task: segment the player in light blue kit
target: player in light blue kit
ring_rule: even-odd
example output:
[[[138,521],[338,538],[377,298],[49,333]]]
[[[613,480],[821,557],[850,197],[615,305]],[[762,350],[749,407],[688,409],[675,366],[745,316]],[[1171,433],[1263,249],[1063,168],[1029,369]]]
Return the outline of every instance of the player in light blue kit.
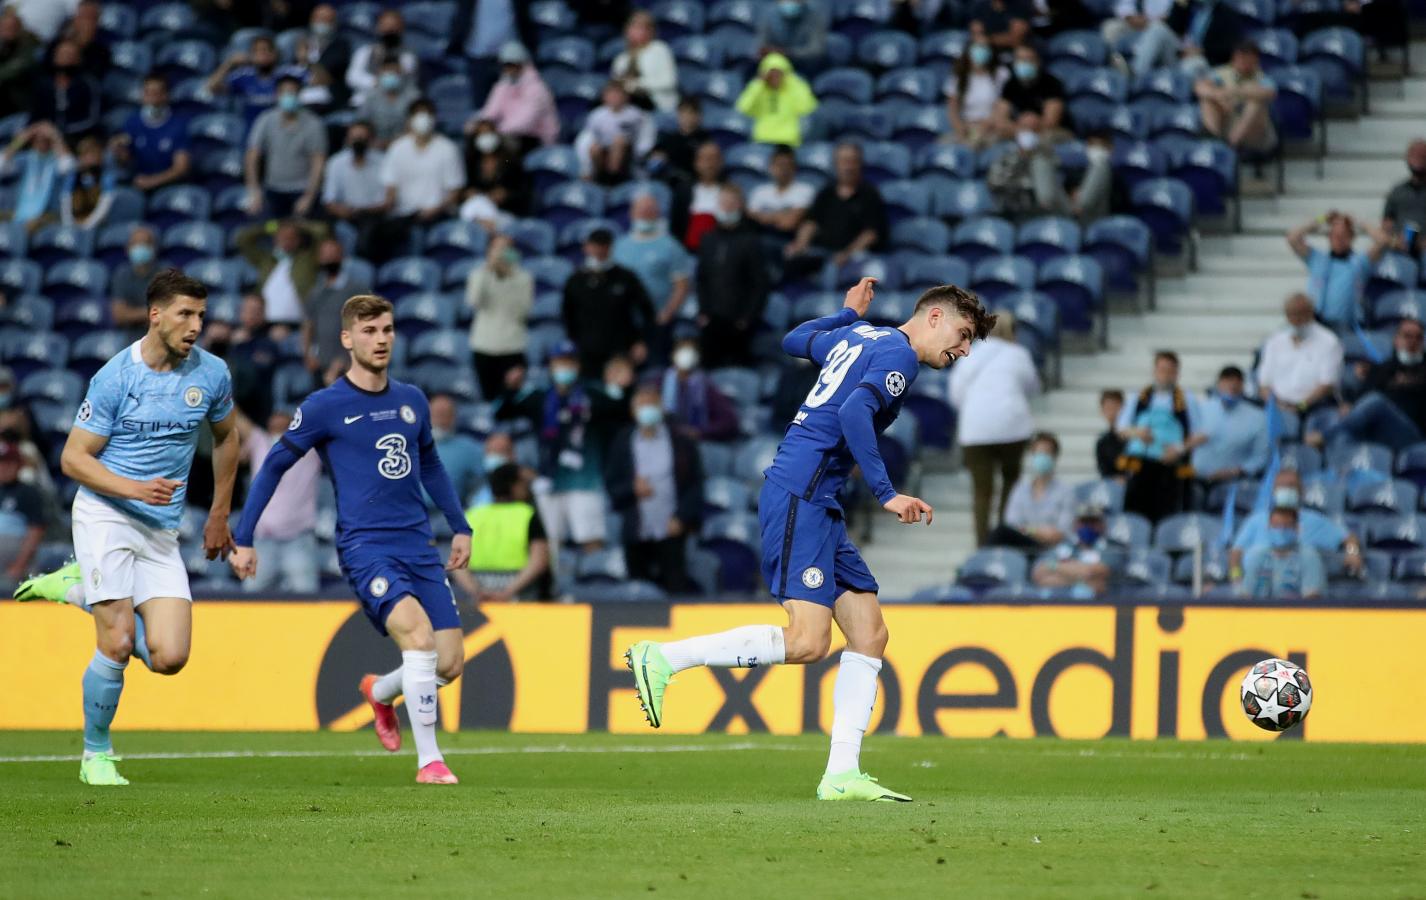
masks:
[[[847,640],[835,682],[831,751],[816,795],[823,800],[910,801],[908,797],[880,786],[860,769],[859,750],[873,710],[882,655],[889,637],[877,600],[878,585],[847,533],[837,495],[855,464],[878,501],[903,523],[931,522],[932,508],[920,499],[895,492],[878,451],[877,436],[899,415],[903,396],[924,364],[940,369],[969,354],[973,340],[985,338],[995,321],[974,295],[952,285],[932,288],[919,297],[913,316],[899,327],[880,327],[861,321],[872,301],[874,279],[865,278],[849,291],[842,311],[798,326],[783,339],[783,351],[823,366],[819,376],[788,429],[766,476],[759,500],[764,579],[789,616],[789,626],[747,626],[722,633],[665,643],[639,641],[626,654],[647,719],[655,729],[662,724],[664,690],[675,673],[692,666],[743,667],[782,663],[813,664],[827,656],[834,619]]]
[[[138,655],[151,671],[171,676],[187,664],[191,635],[191,594],[177,536],[200,425],[207,420],[213,433],[214,494],[203,542],[209,560],[232,550],[228,521],[239,450],[229,371],[224,361],[195,346],[203,323],[207,292],[204,284],[170,268],[155,275],[147,290],[149,332],[105,364],[92,379],[61,456],[62,471],[81,485],[71,508],[75,563],[18,586],[16,600],[46,599],[83,606],[94,615],[98,648],[83,677],[84,741],[81,780],[92,785],[123,785],[129,783],[117,771],[109,731],[117,709],[130,656]]]
[[[255,574],[258,561],[252,548],[254,530],[283,473],[315,447],[336,489],[338,511],[336,545],[342,569],[374,627],[401,648],[403,666],[383,676],[367,675],[359,687],[374,712],[377,735],[386,750],[398,751],[402,738],[392,703],[404,693],[417,750],[419,784],[457,784],[457,779],[444,762],[435,737],[437,688],[458,678],[464,666],[463,631],[446,572],[464,568],[469,561],[471,533],[456,491],[438,456],[432,434],[428,401],[420,389],[387,377],[395,333],[392,303],[370,294],[350,298],[343,306],[341,340],[352,356],[348,373],[304,400],[286,434],[270,450],[252,484],[235,536],[237,548],[230,561],[240,579]],[[443,565],[429,524],[423,486],[442,511],[454,534],[449,560]]]

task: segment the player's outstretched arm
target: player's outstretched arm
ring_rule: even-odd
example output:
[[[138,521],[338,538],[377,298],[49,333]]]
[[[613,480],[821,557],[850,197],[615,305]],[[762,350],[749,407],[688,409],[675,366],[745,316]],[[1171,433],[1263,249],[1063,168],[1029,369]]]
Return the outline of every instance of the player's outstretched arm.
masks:
[[[75,426],[70,432],[61,456],[62,473],[95,493],[122,499],[136,500],[153,506],[166,506],[171,502],[175,491],[183,485],[182,481],[164,478],[156,478],[141,482],[121,476],[109,470],[97,457],[107,443],[108,437]]]
[[[818,335],[851,324],[866,314],[874,292],[875,278],[866,277],[848,291],[843,308],[834,314],[813,319],[796,326],[782,340],[782,350],[789,355],[822,363],[814,357],[813,343]]]
[[[204,531],[204,546],[206,558],[210,560],[221,557],[225,559],[234,548],[234,543],[229,526],[232,498],[241,445],[237,421],[238,415],[235,409],[222,419],[211,423],[214,441],[212,460],[214,475],[214,493],[209,515]]]

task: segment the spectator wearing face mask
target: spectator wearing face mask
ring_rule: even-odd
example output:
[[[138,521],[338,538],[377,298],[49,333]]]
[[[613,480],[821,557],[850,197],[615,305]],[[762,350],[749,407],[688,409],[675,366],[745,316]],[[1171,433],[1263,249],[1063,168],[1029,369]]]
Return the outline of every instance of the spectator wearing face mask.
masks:
[[[1409,178],[1393,187],[1386,197],[1382,217],[1382,227],[1395,237],[1394,248],[1413,256],[1421,253],[1426,247],[1421,234],[1426,228],[1426,139],[1412,140],[1407,149],[1405,160],[1410,173]]]
[[[410,107],[421,95],[418,88],[402,69],[400,61],[389,57],[382,65],[375,87],[366,93],[356,115],[370,123],[373,131],[373,140],[377,148],[384,149],[404,132]]]
[[[157,238],[151,228],[136,224],[130,233],[126,248],[127,259],[116,266],[110,279],[111,317],[116,327],[123,329],[132,340],[139,340],[148,329],[147,285],[158,269],[155,259]]]
[[[520,467],[507,463],[490,469],[489,476],[491,498],[487,502],[471,506],[466,512],[466,519],[473,532],[483,535],[481,541],[473,544],[468,568],[451,572],[452,579],[469,596],[482,603],[496,603],[550,598],[549,586],[550,552],[549,540],[540,515],[532,503],[529,479]]]
[[[247,123],[251,126],[260,115],[276,103],[281,82],[288,79],[296,81],[296,94],[306,81],[306,71],[300,67],[279,65],[279,57],[272,38],[261,35],[252,39],[246,52],[238,52],[228,57],[208,78],[205,88],[213,95],[229,95],[241,103]]]
[[[619,81],[611,81],[603,88],[601,105],[589,113],[584,126],[575,139],[574,146],[582,176],[604,185],[618,185],[630,177],[635,162],[653,150],[656,135],[652,118],[646,111],[630,103],[626,88]]]
[[[649,384],[639,388],[630,401],[635,425],[622,431],[611,444],[605,471],[612,509],[623,515],[624,531],[622,537],[630,577],[653,582],[672,594],[692,590],[685,563],[688,536],[698,532],[704,503],[702,466],[696,441],[666,426],[658,390]]]
[[[802,143],[803,119],[817,109],[818,103],[808,84],[793,68],[789,60],[780,53],[770,53],[762,58],[755,77],[747,84],[735,104],[737,111],[753,119],[753,142],[797,147]]]
[[[621,419],[625,404],[609,397],[597,383],[580,378],[580,352],[573,343],[565,340],[551,349],[548,360],[551,385],[546,389],[525,386],[525,368],[517,367],[507,374],[505,391],[493,404],[493,413],[498,422],[521,418],[528,420],[537,436],[540,456],[539,474],[547,483],[548,491],[536,490],[537,504],[555,547],[570,539],[586,551],[601,549],[606,539],[604,469],[608,425]]]
[[[584,244],[585,262],[571,275],[564,288],[561,317],[567,335],[577,337],[580,368],[585,378],[598,378],[606,362],[614,355],[626,355],[638,366],[648,358],[648,350],[654,335],[656,313],[648,294],[638,276],[611,259],[612,232],[600,227],[589,234]]]
[[[673,111],[677,100],[677,62],[668,44],[656,37],[657,23],[652,14],[640,9],[630,16],[624,30],[625,48],[612,62],[611,77],[622,84],[635,105],[647,110]]]
[[[1313,320],[1312,302],[1305,294],[1297,293],[1288,298],[1284,308],[1288,326],[1269,337],[1263,346],[1258,371],[1259,390],[1266,402],[1276,402],[1289,417],[1287,433],[1296,433],[1298,417],[1333,395],[1340,379],[1343,356],[1342,344],[1331,330]]]
[[[1302,506],[1301,494],[1302,486],[1300,476],[1295,470],[1283,469],[1274,477],[1269,509],[1291,509],[1297,512],[1296,528],[1300,544],[1324,552],[1343,552],[1345,569],[1355,575],[1360,572],[1362,565],[1361,547],[1357,537],[1332,519],[1313,509]],[[1269,532],[1271,527],[1269,511],[1265,509],[1247,516],[1239,527],[1229,552],[1230,569],[1233,580],[1241,582],[1245,555],[1251,549],[1271,544]]]
[[[20,445],[7,441],[0,441],[0,565],[3,569],[3,580],[0,584],[0,589],[11,590],[19,580],[27,577],[50,521],[50,508],[45,498],[37,488],[20,480],[23,458]]]
[[[680,243],[668,233],[666,220],[662,217],[657,198],[646,193],[635,197],[630,206],[630,231],[616,240],[613,246],[612,257],[615,263],[628,269],[637,275],[651,301],[658,310],[656,321],[660,328],[669,328],[677,317],[688,295],[694,260]]]
[[[502,391],[506,375],[511,369],[524,364],[528,333],[527,321],[534,304],[534,283],[531,274],[520,265],[520,255],[508,235],[497,235],[490,240],[483,264],[471,270],[466,282],[465,299],[473,314],[470,338],[473,365],[479,381],[483,397],[493,398]]]
[[[748,198],[747,217],[777,237],[788,237],[795,233],[814,201],[816,191],[810,183],[797,180],[797,166],[794,149],[779,145],[772,153],[768,165],[770,180],[756,187]]]
[[[655,145],[644,163],[650,174],[667,183],[683,186],[691,183],[694,178],[694,158],[699,147],[709,141],[709,135],[702,122],[701,102],[696,95],[684,95],[679,101],[676,112],[675,129],[659,132]]]
[[[356,254],[364,258],[372,258],[374,235],[383,217],[386,194],[382,181],[384,154],[373,146],[373,131],[370,123],[358,119],[348,127],[345,147],[330,158],[324,168],[322,194],[323,209],[329,218],[351,224],[357,231]]]
[[[673,365],[663,375],[660,396],[663,410],[679,432],[697,440],[718,441],[735,440],[741,436],[737,412],[730,400],[720,391],[700,366],[699,340],[695,335],[685,335],[675,345],[672,355]]]
[[[300,80],[284,75],[279,81],[276,107],[261,114],[254,123],[248,139],[244,163],[248,213],[255,216],[265,211],[272,218],[283,218],[292,215],[305,218],[313,209],[322,184],[322,174],[327,154],[326,128],[319,117],[303,108],[299,95]]]
[[[1095,132],[1087,137],[1085,151],[1088,163],[1083,178],[1073,191],[1067,190],[1056,150],[1041,138],[1042,131],[1038,116],[1027,111],[1019,116],[1015,138],[1018,149],[997,156],[986,176],[986,183],[1001,212],[1020,218],[1048,215],[1071,216],[1087,223],[1109,214],[1113,183],[1112,160],[1112,136],[1103,132]]]
[[[465,181],[464,166],[459,149],[453,141],[437,132],[434,107],[430,100],[423,97],[412,104],[408,113],[408,132],[390,145],[383,161],[382,182],[386,190],[386,209],[388,218],[378,230],[377,251],[379,261],[404,254],[412,244],[412,228],[422,228],[456,212]]]
[[[548,146],[558,142],[560,127],[559,114],[552,93],[531,61],[525,47],[517,42],[509,42],[499,49],[501,77],[492,88],[477,118],[492,122],[498,133],[520,143],[522,151],[527,152],[541,145]]]
[[[296,47],[296,62],[307,67],[310,72],[309,80],[312,85],[325,88],[331,103],[338,106],[347,106],[350,93],[345,83],[345,76],[352,54],[351,42],[339,30],[336,8],[329,3],[320,3],[312,9],[306,33]]]
[[[1298,512],[1296,508],[1284,507],[1271,510],[1266,543],[1255,546],[1247,551],[1243,567],[1243,576],[1237,588],[1241,596],[1257,599],[1287,600],[1292,599],[1320,599],[1326,584],[1325,570],[1320,556],[1314,548],[1299,541]]]
[[[698,323],[702,340],[702,355],[706,366],[713,368],[731,365],[750,365],[753,361],[751,342],[761,324],[770,292],[771,278],[758,229],[742,215],[742,190],[731,181],[720,190],[718,227],[704,235],[699,245],[696,273],[699,303]]]
[[[947,111],[955,142],[975,147],[985,146],[995,140],[994,115],[996,104],[1009,78],[1009,71],[995,62],[993,49],[983,32],[972,30],[970,40],[945,83],[944,92],[947,99]]]
[[[994,114],[997,131],[1006,138],[1013,139],[1019,128],[1017,124],[1019,116],[1024,113],[1033,113],[1037,117],[1037,126],[1043,138],[1057,137],[1067,129],[1065,88],[1058,78],[1044,69],[1039,54],[1031,44],[1023,44],[1015,49],[1010,78],[1005,81]]]
[[[1315,446],[1331,448],[1354,442],[1369,441],[1383,444],[1396,451],[1421,441],[1426,433],[1426,356],[1423,352],[1423,325],[1414,319],[1405,319],[1398,324],[1391,357],[1377,364],[1357,363],[1357,374],[1363,383],[1362,394],[1353,404],[1343,403],[1340,408],[1342,418],[1323,433],[1309,433],[1305,441]]]
[[[1095,448],[1096,466],[1101,478],[1123,480],[1125,476],[1118,466],[1118,462],[1123,453],[1126,443],[1117,431],[1117,421],[1124,404],[1124,393],[1117,389],[1106,389],[1100,392],[1099,407],[1101,417],[1106,423],[1106,430],[1098,437]]]
[[[303,298],[308,296],[316,285],[319,277],[318,244],[328,231],[322,223],[305,223],[290,219],[277,223],[260,223],[244,228],[237,233],[235,243],[243,257],[258,270],[265,322],[278,330],[272,337],[279,340],[292,330],[300,327],[304,320]]]
[[[93,131],[100,125],[101,91],[95,79],[82,69],[80,51],[77,45],[71,41],[59,41],[51,53],[50,77],[39,81],[30,109],[32,121],[47,121],[52,123],[60,133],[73,140]]]
[[[471,502],[484,479],[482,463],[483,453],[481,446],[471,437],[457,430],[457,404],[450,395],[435,392],[429,396],[431,432],[440,458],[463,506]],[[428,507],[432,510],[438,509],[435,502],[428,497]]]
[[[105,161],[103,144],[96,137],[87,136],[79,140],[76,149],[76,167],[65,176],[61,189],[60,198],[61,223],[74,226],[91,231],[104,223],[112,203],[118,175]]]
[[[827,66],[828,21],[826,16],[819,4],[803,0],[777,0],[767,5],[759,22],[757,38],[764,54],[776,53],[785,56],[798,70],[815,75]]]
[[[326,386],[342,375],[349,365],[350,354],[341,344],[341,312],[347,299],[354,295],[370,293],[372,288],[368,281],[357,274],[346,264],[343,244],[334,238],[320,241],[317,250],[318,271],[314,287],[305,295],[302,334],[303,356],[309,370]]]
[[[49,122],[39,122],[20,131],[0,154],[0,175],[19,175],[19,186],[8,219],[26,226],[31,233],[54,220],[47,211],[55,199],[62,181],[74,167],[74,158],[62,135]]]
[[[1050,432],[1039,432],[1032,437],[1025,465],[1026,473],[1021,475],[1010,492],[1002,523],[988,534],[986,544],[1033,549],[1047,549],[1061,543],[1072,529],[1073,497],[1070,487],[1056,477],[1055,470],[1060,450],[1058,439]]]
[[[187,132],[188,122],[174,114],[169,104],[167,84],[161,76],[151,74],[144,78],[142,90],[142,106],[126,119],[121,133],[111,141],[111,150],[117,162],[132,171],[132,186],[141,191],[152,191],[185,180],[190,170],[191,157]]]
[[[533,188],[530,176],[524,169],[521,141],[500,135],[493,121],[481,119],[469,128],[464,147],[467,178],[465,200],[461,209],[461,217],[468,221],[478,221],[490,231],[505,229],[514,218],[529,215],[531,207]]]
[[[1307,291],[1318,319],[1330,327],[1340,330],[1352,327],[1362,316],[1361,306],[1372,265],[1378,261],[1390,242],[1390,236],[1386,232],[1367,229],[1373,243],[1368,253],[1352,250],[1357,226],[1351,216],[1333,210],[1287,232],[1287,241],[1292,250],[1306,265],[1309,275]],[[1325,227],[1328,232],[1329,250],[1325,252],[1308,244],[1307,237],[1319,233]]]
[[[1209,485],[1235,481],[1242,478],[1260,476],[1267,466],[1270,449],[1267,438],[1266,416],[1262,409],[1243,400],[1244,374],[1237,366],[1226,366],[1220,372],[1214,394],[1200,404],[1201,424],[1206,440],[1191,453],[1196,479]]]
[[[483,442],[481,464],[484,480],[471,502],[471,509],[482,507],[495,501],[490,478],[494,472],[502,467],[516,464],[514,443],[509,433],[497,431],[489,434]],[[530,472],[530,477],[534,478],[534,473]],[[491,396],[499,397],[499,393]]]
[[[1128,476],[1123,509],[1142,515],[1154,524],[1184,508],[1187,486],[1193,474],[1189,454],[1207,439],[1202,430],[1199,404],[1195,396],[1183,390],[1178,383],[1180,366],[1177,355],[1171,351],[1158,351],[1154,357],[1153,382],[1129,400],[1119,416],[1116,429],[1127,444],[1119,468]]]
[[[1072,532],[1034,565],[1031,575],[1033,583],[1038,587],[1065,590],[1078,599],[1094,599],[1103,597],[1107,592],[1112,579],[1123,566],[1123,553],[1105,539],[1106,526],[1103,508],[1086,504],[1076,509]]]
[[[366,94],[377,87],[380,73],[387,59],[398,60],[402,72],[410,79],[414,79],[420,74],[417,56],[404,46],[404,23],[401,13],[395,9],[387,9],[379,15],[376,25],[377,41],[356,48],[345,74],[345,81],[352,94],[353,104],[359,106],[365,99]]]

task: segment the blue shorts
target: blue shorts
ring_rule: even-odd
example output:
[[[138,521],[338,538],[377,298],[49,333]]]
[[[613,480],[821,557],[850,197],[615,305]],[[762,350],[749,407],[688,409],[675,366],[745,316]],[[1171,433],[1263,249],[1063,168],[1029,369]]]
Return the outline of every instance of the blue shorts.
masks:
[[[342,570],[373,626],[383,635],[388,634],[385,622],[392,609],[406,595],[414,596],[424,609],[434,630],[460,628],[459,613],[438,550],[431,546],[401,548],[386,546],[358,546],[338,551]]]
[[[840,511],[814,505],[769,482],[765,482],[759,497],[759,516],[763,549],[762,574],[773,595],[779,602],[789,599],[807,600],[832,609],[838,596],[850,590],[877,594],[879,587],[858,550],[850,540]]]

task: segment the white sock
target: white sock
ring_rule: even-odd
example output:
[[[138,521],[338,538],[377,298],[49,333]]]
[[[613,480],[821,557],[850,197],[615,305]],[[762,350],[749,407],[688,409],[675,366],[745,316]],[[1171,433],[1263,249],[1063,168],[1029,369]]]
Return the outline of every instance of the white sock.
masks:
[[[699,665],[729,668],[756,667],[760,665],[782,664],[785,660],[783,627],[768,625],[742,626],[720,633],[660,644],[660,650],[675,672]]]
[[[882,665],[881,660],[846,650],[841,654],[838,673],[834,688],[834,714],[831,735],[831,744],[826,773],[836,774],[850,770],[859,770],[859,754],[864,733],[868,728],[878,689],[877,677]]]
[[[403,651],[402,690],[406,698],[406,706],[418,755],[418,768],[443,758],[437,746],[435,734],[435,725],[437,717],[436,650],[426,651]]]
[[[403,667],[398,668],[378,678],[372,688],[372,696],[379,702],[390,704],[402,693]]]

